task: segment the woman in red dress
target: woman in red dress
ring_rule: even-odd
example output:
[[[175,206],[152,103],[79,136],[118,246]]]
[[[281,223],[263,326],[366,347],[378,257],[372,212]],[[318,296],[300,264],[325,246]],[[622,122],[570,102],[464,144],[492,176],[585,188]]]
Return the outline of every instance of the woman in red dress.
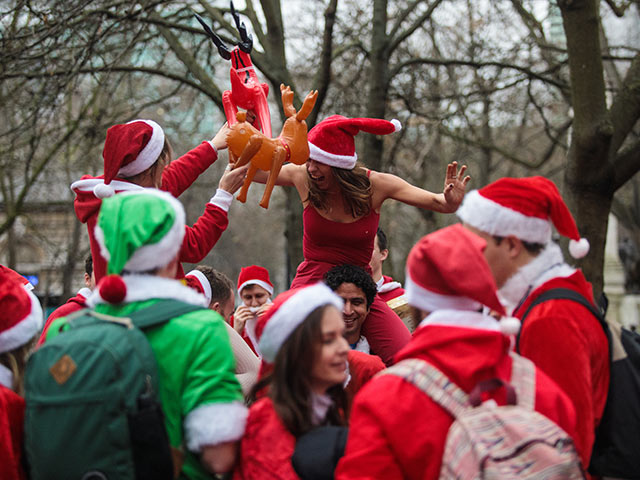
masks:
[[[347,355],[350,349],[344,337],[344,325],[341,312],[343,301],[325,285],[318,284],[288,291],[279,295],[270,309],[259,319],[256,332],[259,337],[259,348],[270,372],[254,387],[252,396],[266,388],[268,393],[251,405],[244,436],[241,443],[239,464],[234,474],[234,480],[299,480],[291,461],[298,437],[321,425],[343,425],[346,408],[346,397],[342,386],[347,378]]]
[[[334,114],[316,125],[308,134],[310,156],[305,165],[286,164],[281,170],[277,181],[278,185],[296,187],[303,205],[303,248],[304,260],[298,267],[292,288],[320,281],[326,272],[334,266],[347,263],[361,267],[371,273],[369,264],[373,250],[382,205],[389,198],[414,206],[443,213],[454,213],[462,201],[470,176],[464,176],[466,165],[458,169],[456,161],[447,166],[443,192],[437,194],[412,185],[395,175],[369,170],[358,164],[354,138],[359,131],[380,135],[393,133],[401,128],[399,122],[364,118],[348,118]],[[410,340],[410,333],[401,320],[377,295],[363,328],[363,332],[375,353],[388,365],[392,363],[394,354]]]

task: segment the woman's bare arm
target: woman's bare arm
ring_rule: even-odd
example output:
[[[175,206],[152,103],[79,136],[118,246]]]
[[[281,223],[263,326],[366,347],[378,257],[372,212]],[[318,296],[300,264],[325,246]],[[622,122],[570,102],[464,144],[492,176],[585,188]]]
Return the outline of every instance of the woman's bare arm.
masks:
[[[437,194],[415,186],[394,175],[390,174],[372,171],[370,175],[373,193],[372,203],[375,209],[379,210],[383,202],[390,198],[413,206],[443,213],[452,213],[456,211],[464,197],[466,186],[470,180],[469,176],[463,177],[467,166],[462,166],[458,172],[457,163],[453,162],[447,166],[443,193]]]

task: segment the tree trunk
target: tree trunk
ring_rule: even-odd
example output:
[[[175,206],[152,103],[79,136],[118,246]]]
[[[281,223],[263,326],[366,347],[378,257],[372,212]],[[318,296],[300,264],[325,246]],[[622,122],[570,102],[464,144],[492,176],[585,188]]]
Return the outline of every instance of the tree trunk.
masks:
[[[289,286],[295,275],[297,266],[303,261],[302,238],[303,227],[302,216],[302,210],[301,203],[295,188],[284,188],[286,199],[287,208],[285,232],[286,244],[286,274],[287,286]]]
[[[388,39],[386,31],[387,21],[387,0],[374,0],[373,12],[372,33],[371,39],[369,89],[367,100],[366,116],[372,118],[385,118],[389,72],[389,62]],[[364,141],[364,155],[362,159],[367,166],[374,170],[380,170],[382,166],[383,139],[374,135],[366,135]]]

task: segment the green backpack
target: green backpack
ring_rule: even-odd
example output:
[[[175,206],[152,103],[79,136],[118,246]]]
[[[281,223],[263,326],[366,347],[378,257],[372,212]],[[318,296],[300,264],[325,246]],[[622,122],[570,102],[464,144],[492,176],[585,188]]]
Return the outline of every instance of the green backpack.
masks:
[[[91,310],[82,310],[67,317],[60,334],[49,340],[30,357],[25,374],[25,450],[32,480],[172,479],[174,474],[171,453],[160,402],[157,397],[158,387],[157,363],[150,345],[142,330],[165,322],[180,315],[203,308],[173,300],[162,300],[127,317],[116,317],[100,314]]]

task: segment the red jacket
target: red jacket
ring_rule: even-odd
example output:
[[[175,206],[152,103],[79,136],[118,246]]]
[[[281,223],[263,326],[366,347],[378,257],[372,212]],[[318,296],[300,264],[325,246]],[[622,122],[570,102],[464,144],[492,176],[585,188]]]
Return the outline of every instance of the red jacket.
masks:
[[[389,276],[383,275],[383,282],[382,286],[378,288],[378,294],[385,303],[399,296],[404,295],[405,291],[400,283],[393,280],[393,278]]]
[[[37,347],[41,345],[45,342],[48,329],[52,322],[58,318],[65,317],[76,311],[86,308],[85,300],[91,294],[91,290],[85,287],[80,290],[75,297],[70,298],[67,302],[53,311],[49,316],[46,321],[42,332],[37,343]]]
[[[522,355],[530,359],[562,388],[574,405],[578,420],[575,442],[584,465],[588,467],[595,436],[595,428],[599,425],[606,400],[609,382],[609,364],[608,341],[602,327],[596,318],[584,307],[570,300],[549,300],[534,307],[526,318],[521,331],[519,348]],[[576,271],[572,276],[551,279],[534,290],[514,313],[519,319],[534,299],[539,295],[552,288],[566,288],[574,290],[593,302],[592,288],[580,271]]]
[[[227,212],[215,205],[208,203],[203,214],[192,227],[186,226],[186,232],[180,252],[179,262],[198,263],[206,256],[216,243],[228,225]],[[208,142],[204,142],[186,154],[174,161],[163,171],[161,189],[170,193],[177,198],[217,159],[217,154],[212,146]],[[97,284],[106,272],[106,262],[101,255],[99,247],[94,237],[94,230],[102,200],[94,196],[93,189],[98,184],[103,183],[103,176],[95,177],[87,175],[70,185],[76,196],[74,205],[77,218],[83,223],[87,223],[96,282]],[[141,187],[125,180],[118,179],[111,183],[117,193],[140,189]],[[184,273],[180,264],[177,278],[182,278]]]
[[[454,418],[421,391],[401,378],[385,374],[368,382],[356,397],[351,415],[350,428],[346,451],[336,470],[336,479],[438,479],[446,438]],[[510,340],[499,332],[470,328],[433,325],[419,327],[410,343],[396,355],[396,361],[408,358],[419,358],[435,366],[467,393],[480,381],[495,377],[510,381],[511,375]],[[567,396],[543,373],[537,370],[535,409],[555,422],[571,435],[574,435],[575,411]],[[490,395],[499,404],[505,404],[505,393],[501,390]]]
[[[22,463],[23,449],[24,422],[25,400],[8,388],[0,384],[0,478],[4,480],[21,480],[26,478]]]
[[[241,441],[239,460],[233,476],[233,480],[300,480],[295,472],[291,463],[291,458],[295,449],[296,439],[286,428],[276,413],[270,398],[264,397],[253,404],[250,408],[244,435]]]

